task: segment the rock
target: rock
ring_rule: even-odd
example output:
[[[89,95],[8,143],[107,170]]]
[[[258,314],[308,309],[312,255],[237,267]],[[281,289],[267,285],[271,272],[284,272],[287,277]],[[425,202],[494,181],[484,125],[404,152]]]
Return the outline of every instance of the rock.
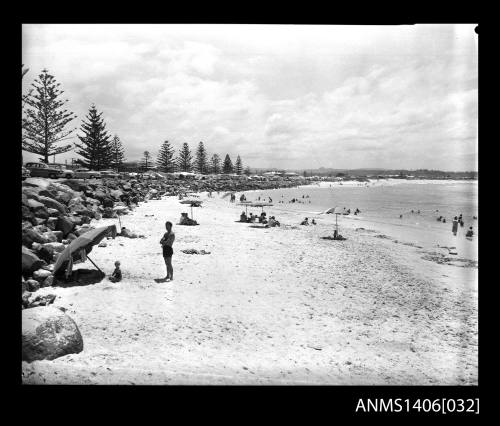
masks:
[[[58,217],[49,217],[46,222],[46,226],[51,230],[55,230],[57,225],[58,219]]]
[[[34,230],[39,233],[42,234],[49,231],[51,230],[46,226],[44,225],[38,225],[33,227]]]
[[[55,234],[51,231],[47,231],[49,232],[44,232],[42,235],[47,238],[47,242],[57,242],[58,240],[56,234]]]
[[[35,217],[35,222],[37,225],[44,224],[46,223],[46,219],[38,218]]]
[[[32,250],[37,251],[42,247],[42,244],[35,242],[33,242],[31,248]]]
[[[29,248],[31,247],[33,242],[36,242],[42,244],[49,242],[48,239],[38,232],[33,228],[29,228],[22,231],[22,244]]]
[[[39,282],[46,280],[44,279],[51,275],[51,272],[47,270],[43,269],[39,269],[33,272],[33,278]]]
[[[62,216],[58,218],[58,221],[56,226],[56,230],[62,231],[63,235],[64,236],[68,235],[73,229],[75,225],[70,219],[68,216]]]
[[[59,202],[52,198],[47,197],[43,196],[39,196],[39,200],[44,206],[48,208],[52,208],[58,210],[61,214],[65,214],[67,211],[67,207]]]
[[[58,242],[62,242],[63,236],[63,235],[62,231],[54,230],[55,231],[51,231],[53,235],[55,235],[57,239]]]
[[[44,247],[48,247],[52,248],[53,251],[59,253],[65,250],[65,245],[61,242],[51,242],[43,245]]]
[[[30,208],[25,205],[23,205],[22,208],[22,218],[24,221],[28,221],[32,223],[35,222],[35,217],[34,213],[30,210]]]
[[[70,190],[77,191],[85,191],[88,187],[88,185],[79,180],[71,179],[70,180],[66,180],[61,182],[64,186],[65,185],[72,189]]]
[[[34,292],[40,289],[40,283],[36,280],[34,279],[30,279],[26,281],[26,283],[28,288],[26,289],[30,292]]]
[[[121,190],[115,189],[117,190],[111,190],[110,193],[112,197],[116,200],[121,200],[121,196],[123,196],[123,192]]]
[[[91,220],[91,218],[89,216],[85,215],[84,214],[81,218],[82,223],[85,224],[90,224]],[[92,214],[93,216],[93,213]]]
[[[23,307],[27,307],[29,305],[31,294],[32,296],[31,292],[27,291],[26,291],[22,293],[22,303]]]
[[[45,359],[51,360],[67,354],[78,353],[83,350],[83,339],[76,323],[66,314],[57,308],[51,307],[37,307],[29,309],[22,310],[22,360],[30,362]]]
[[[55,200],[64,205],[67,205],[72,198],[73,198],[74,194],[72,193],[65,192],[61,191],[57,191],[56,195],[54,198]]]
[[[23,292],[28,291],[28,282],[24,280],[24,276],[22,282],[22,293],[25,293]]]
[[[22,230],[29,229],[33,227],[33,225],[30,221],[24,220],[22,222]]]
[[[116,214],[115,213],[111,207],[106,207],[105,206],[104,211],[102,216],[105,218],[111,218],[115,217]]]
[[[45,287],[52,286],[54,282],[54,276],[52,275],[50,275],[46,277],[42,284],[42,287]]]
[[[53,259],[54,249],[50,247],[45,247],[47,246],[43,245],[37,250],[37,256],[41,259],[48,263],[51,263]]]
[[[95,190],[93,194],[93,198],[98,200],[102,203],[104,199],[108,197],[106,193],[102,190]]]
[[[73,240],[77,238],[77,236],[75,234],[71,233],[67,235],[67,239],[71,242]]]
[[[102,216],[101,213],[97,212],[94,212],[94,219],[99,220],[103,217]]]
[[[43,266],[45,262],[44,262],[34,253],[30,250],[25,247],[22,247],[22,271],[23,275],[27,275],[38,269]]]
[[[51,185],[50,184],[47,188],[43,189],[40,190],[38,194],[39,196],[51,198],[54,199],[57,194],[57,190]],[[43,202],[40,200],[39,200],[39,201]]]
[[[47,209],[43,204],[39,203],[34,200],[27,200],[32,204],[36,203],[40,205],[32,206],[30,206],[31,211],[34,213],[35,217],[46,219],[50,216]]]
[[[99,247],[107,247],[107,243],[104,241],[103,241],[99,243],[98,246]]]
[[[102,202],[102,206],[105,208],[112,208],[114,205],[114,200],[112,198],[108,197],[105,197]]]

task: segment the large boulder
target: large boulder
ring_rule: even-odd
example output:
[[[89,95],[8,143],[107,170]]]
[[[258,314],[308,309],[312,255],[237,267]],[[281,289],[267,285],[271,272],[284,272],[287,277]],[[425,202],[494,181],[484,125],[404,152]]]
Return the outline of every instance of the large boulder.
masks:
[[[62,231],[64,237],[70,233],[73,229],[75,225],[68,216],[60,216],[58,220],[56,227],[56,230]]]
[[[112,207],[105,207],[102,216],[105,218],[111,218],[116,217],[116,213],[114,212]]]
[[[55,200],[55,199],[44,196],[39,196],[39,201],[44,204],[47,208],[50,208],[55,209],[61,213],[64,214],[68,211],[67,210],[66,206]]]
[[[58,240],[58,236],[51,231],[47,231],[49,232],[45,232],[42,234],[48,241],[46,242],[57,242]]]
[[[31,274],[32,272],[37,270],[45,264],[35,253],[23,246],[22,249],[22,271],[23,275],[27,276]]]
[[[56,190],[50,185],[45,189],[41,189],[38,194],[40,196],[48,197],[54,199],[57,194],[57,190]]]
[[[65,246],[63,243],[59,242],[51,242],[43,245],[43,247],[51,248],[54,252],[58,252],[59,253],[65,250]]]
[[[77,325],[70,317],[60,310],[56,308],[48,306],[25,309],[22,312],[22,360],[30,362],[45,359],[51,360],[67,354],[78,353],[83,350],[83,340]]]
[[[33,242],[36,242],[42,244],[49,242],[49,240],[40,233],[38,232],[33,228],[27,228],[29,229],[24,229],[22,232],[22,244],[27,247],[29,248],[32,246]]]
[[[118,190],[114,190],[110,191],[111,196],[116,200],[120,200],[123,193],[122,191],[117,189]]]
[[[80,191],[85,191],[88,187],[88,185],[79,180],[69,179],[71,180],[67,180],[60,182],[64,185],[68,186],[71,190],[79,192]]]
[[[45,269],[39,269],[33,272],[33,279],[34,279],[41,283],[42,282],[48,277],[53,274],[51,272]]]
[[[74,196],[73,192],[69,193],[70,192],[57,191],[56,196],[53,198],[57,201],[62,204],[67,205],[69,202]]]
[[[24,205],[22,205],[22,218],[24,221],[28,221],[33,224],[37,223],[36,222],[34,213],[32,212],[28,206]]]
[[[58,217],[49,217],[46,222],[46,226],[51,230],[56,230],[57,223],[58,221]]]
[[[53,258],[54,250],[52,247],[44,245],[43,245],[37,249],[37,256],[41,259],[48,263],[51,263]]]

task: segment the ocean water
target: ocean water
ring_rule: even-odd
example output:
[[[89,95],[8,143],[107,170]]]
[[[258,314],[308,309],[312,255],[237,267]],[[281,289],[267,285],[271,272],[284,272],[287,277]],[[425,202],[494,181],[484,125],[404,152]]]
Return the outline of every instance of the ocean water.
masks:
[[[473,226],[476,233],[478,220],[473,220],[473,216],[478,216],[478,181],[410,181],[394,180],[392,181],[374,181],[368,184],[354,183],[339,184],[322,182],[320,186],[315,185],[264,191],[254,191],[246,192],[247,200],[262,200],[267,201],[270,196],[274,205],[273,210],[284,210],[303,211],[305,216],[316,214],[332,207],[343,207],[351,209],[351,218],[356,207],[360,210],[359,218],[381,223],[395,224],[429,230],[436,229],[450,228],[453,217],[462,214],[465,225],[463,229]],[[446,224],[436,220],[439,216],[446,218]],[[290,203],[291,198],[299,199],[300,203]]]

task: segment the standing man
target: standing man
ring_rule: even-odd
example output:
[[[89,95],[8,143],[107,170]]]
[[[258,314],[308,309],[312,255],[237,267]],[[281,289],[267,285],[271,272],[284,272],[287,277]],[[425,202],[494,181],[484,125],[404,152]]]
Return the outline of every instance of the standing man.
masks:
[[[173,281],[173,273],[172,260],[173,250],[172,246],[175,240],[175,235],[172,231],[172,223],[168,220],[165,225],[167,231],[162,238],[160,242],[163,250],[163,255],[166,266],[167,272],[167,276],[165,277],[165,281]]]

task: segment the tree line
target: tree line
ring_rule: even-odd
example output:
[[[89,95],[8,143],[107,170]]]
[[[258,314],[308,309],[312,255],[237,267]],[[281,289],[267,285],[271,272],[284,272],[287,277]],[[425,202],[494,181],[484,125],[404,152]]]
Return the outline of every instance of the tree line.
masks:
[[[40,155],[40,162],[49,163],[49,157],[68,152],[74,149],[81,158],[76,161],[83,166],[93,170],[112,168],[119,169],[125,161],[125,153],[121,140],[116,134],[112,137],[108,132],[101,112],[92,104],[79,129],[81,133],[76,135],[80,141],[73,144],[63,144],[77,128],[68,129],[69,124],[78,116],[64,108],[68,100],[61,98],[64,92],[53,76],[45,68],[33,82],[29,91],[22,98],[22,150]],[[188,143],[184,143],[176,157],[173,147],[168,141],[164,141],[160,148],[156,163],[160,171],[167,172],[183,171],[188,172],[196,171],[203,174],[212,173],[250,173],[249,168],[243,169],[243,164],[239,154],[234,165],[228,153],[222,163],[219,155],[213,154],[210,159],[202,141],[199,144],[193,157]],[[151,168],[153,161],[149,152],[145,151],[139,166],[144,170]],[[29,71],[23,67],[22,77]]]
[[[193,156],[189,144],[185,142],[182,146],[177,155],[175,155],[175,151],[170,142],[166,139],[160,147],[156,163],[158,169],[163,172],[169,173],[178,171],[185,172],[197,172],[203,174],[207,174],[211,173],[215,174],[224,173],[228,174],[235,173],[239,175],[244,173],[249,174],[249,168],[243,169],[243,163],[239,154],[234,165],[228,153],[222,162],[219,155],[214,153],[210,158],[205,147],[203,142],[200,141]],[[145,151],[142,160],[140,164],[141,168],[146,169],[153,163],[149,152]]]

